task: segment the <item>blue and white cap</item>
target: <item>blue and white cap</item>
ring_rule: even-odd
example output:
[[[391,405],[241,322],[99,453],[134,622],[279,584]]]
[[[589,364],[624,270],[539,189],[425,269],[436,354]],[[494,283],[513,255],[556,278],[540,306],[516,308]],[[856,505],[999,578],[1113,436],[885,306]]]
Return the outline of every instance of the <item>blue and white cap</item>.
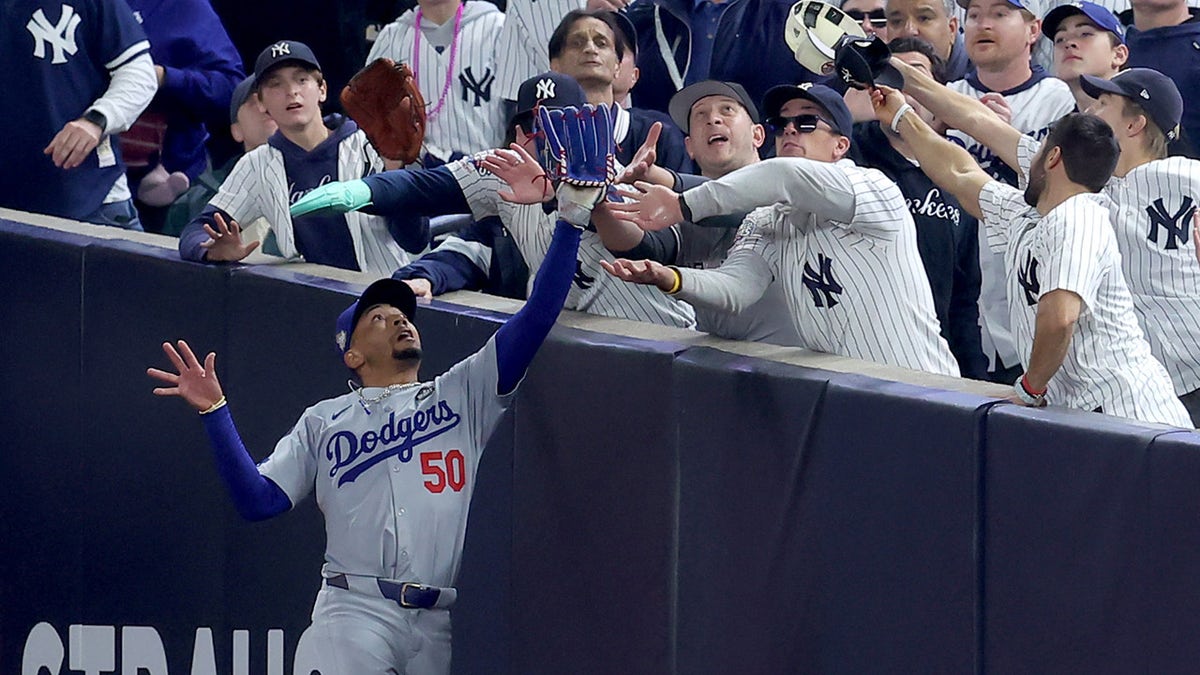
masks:
[[[1112,33],[1118,37],[1122,44],[1125,42],[1125,31],[1119,20],[1109,9],[1095,3],[1084,0],[1059,6],[1047,13],[1043,20],[1042,31],[1045,36],[1053,41],[1058,28],[1062,21],[1071,16],[1081,14],[1085,16],[1096,26],[1101,29]]]

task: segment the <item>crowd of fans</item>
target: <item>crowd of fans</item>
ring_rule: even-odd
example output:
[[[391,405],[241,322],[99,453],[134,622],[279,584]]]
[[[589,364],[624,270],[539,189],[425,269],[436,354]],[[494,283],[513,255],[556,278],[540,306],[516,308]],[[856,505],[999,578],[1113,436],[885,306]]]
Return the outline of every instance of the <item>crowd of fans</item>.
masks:
[[[0,86],[23,95],[7,119],[14,146],[0,156],[0,206],[101,224],[178,235],[183,258],[210,263],[240,261],[254,250],[402,279],[425,297],[467,288],[522,298],[544,254],[553,221],[541,204],[522,204],[496,176],[481,181],[480,156],[515,142],[536,154],[531,109],[553,101],[616,105],[617,162],[647,200],[659,189],[678,194],[708,181],[704,215],[685,211],[665,227],[650,227],[618,204],[596,209],[567,308],[701,330],[729,338],[803,347],[934,372],[1012,384],[1029,368],[1011,324],[1005,255],[988,247],[974,198],[962,202],[924,169],[892,120],[878,118],[879,99],[802,68],[783,39],[791,1],[764,0],[509,0],[503,10],[485,0],[421,0],[380,30],[368,53],[410,64],[427,103],[428,126],[422,158],[406,168],[379,157],[353,121],[324,108],[345,83],[325,81],[317,54],[294,39],[264,45],[249,74],[208,0],[86,0],[69,5],[48,0],[5,0]],[[1148,161],[1193,156],[1193,140],[1200,141],[1200,15],[1183,0],[1144,0],[1039,4],[1022,0],[845,0],[841,10],[888,44],[896,57],[946,88],[981,102],[983,113],[1040,142],[1063,117],[1113,104],[1085,76],[1110,81],[1131,67],[1157,70],[1173,83],[1182,108],[1163,119],[1161,99],[1121,87],[1127,111],[1139,112]],[[1194,258],[1192,271],[1168,266],[1172,283],[1126,265],[1124,272],[1155,357],[1164,363],[1194,424],[1200,421],[1200,259],[1192,222],[1200,195],[1176,188],[1187,201],[1157,207],[1173,220],[1163,255]],[[1023,188],[1028,175],[972,125],[910,96],[909,105],[940,134],[964,147],[992,179]],[[358,189],[362,210],[294,215],[288,208],[332,184]],[[1171,338],[1195,341],[1171,345],[1143,317],[1142,296],[1184,303]],[[773,202],[818,214],[811,231],[780,242],[779,216],[758,209]],[[833,307],[855,293],[872,296],[873,306],[842,307],[856,318],[837,318]],[[790,183],[788,159],[801,159],[811,186]],[[861,272],[835,277],[828,265],[852,257]],[[715,275],[680,275],[679,269],[721,270]],[[240,148],[218,143],[227,133]]]

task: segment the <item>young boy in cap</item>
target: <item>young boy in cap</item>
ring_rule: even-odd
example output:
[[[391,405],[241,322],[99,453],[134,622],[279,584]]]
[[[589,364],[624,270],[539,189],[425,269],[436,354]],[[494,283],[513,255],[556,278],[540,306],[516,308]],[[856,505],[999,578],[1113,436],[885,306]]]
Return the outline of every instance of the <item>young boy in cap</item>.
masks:
[[[279,129],[264,144],[241,158],[206,209],[183,230],[178,248],[183,259],[210,263],[241,261],[259,245],[244,240],[238,223],[266,216],[282,256],[383,275],[407,263],[427,246],[428,232],[422,229],[418,220],[394,219],[357,213],[342,215],[317,215],[293,219],[287,208],[314,188],[334,181],[355,179],[385,169],[385,163],[352,120],[340,116],[322,117],[321,106],[329,93],[318,62],[309,47],[297,41],[281,41],[264,49],[256,60],[253,89],[258,100]]]
[[[1053,70],[1055,76],[1068,84],[1075,99],[1077,110],[1084,111],[1095,101],[1082,90],[1079,76],[1088,75],[1109,80],[1124,68],[1130,53],[1125,43],[1124,30],[1116,16],[1103,6],[1084,0],[1060,6],[1047,13],[1042,24],[1042,32],[1053,44]]]

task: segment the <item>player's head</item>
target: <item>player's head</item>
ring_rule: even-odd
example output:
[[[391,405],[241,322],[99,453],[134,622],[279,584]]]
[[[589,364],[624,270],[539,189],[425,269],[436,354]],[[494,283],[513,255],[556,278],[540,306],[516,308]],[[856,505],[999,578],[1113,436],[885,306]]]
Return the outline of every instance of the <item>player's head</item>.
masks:
[[[706,80],[688,86],[676,93],[670,101],[669,108],[672,118],[685,133],[685,147],[704,175],[711,178],[719,177],[758,160],[758,150],[765,141],[765,131],[759,122],[758,112],[748,93],[737,83]]]
[[[1024,5],[1027,0],[958,0],[958,4],[966,10],[964,38],[968,56],[977,67],[990,71],[1001,71],[1016,67],[1028,68],[1032,47],[1040,37],[1041,21]]]
[[[587,103],[586,95],[579,83],[571,77],[561,73],[550,71],[535,76],[523,82],[518,89],[517,102],[517,111],[513,116],[509,125],[509,136],[504,145],[514,142],[520,143],[532,154],[539,156],[540,148],[535,149],[534,116],[537,107],[559,108],[571,106],[581,107]]]
[[[268,139],[278,128],[275,122],[267,113],[261,102],[253,91],[254,78],[252,74],[238,84],[233,93],[230,105],[230,133],[233,139],[242,145],[245,153],[266,143]]]
[[[1080,81],[1083,92],[1097,100],[1087,111],[1102,118],[1112,126],[1123,144],[1133,143],[1153,159],[1167,157],[1168,144],[1179,137],[1184,102],[1177,87],[1170,78],[1155,70],[1144,68],[1131,68],[1107,80],[1084,75]]]
[[[633,24],[624,12],[610,13],[618,30],[616,34],[617,42],[623,53],[620,59],[617,75],[613,82],[613,88],[614,100],[619,103],[624,100],[639,79],[640,72],[636,65],[637,51],[637,33]]]
[[[327,91],[320,65],[312,51],[307,45],[294,41],[279,41],[265,48],[256,59],[254,75],[254,89],[267,112],[284,131],[302,127],[321,120],[320,106],[326,99]]]
[[[1120,71],[1128,59],[1129,53],[1125,41],[1123,27],[1115,15],[1103,6],[1084,0],[1056,7],[1045,15],[1042,25],[1042,33],[1054,43],[1053,59],[1055,76],[1067,82],[1086,74],[1109,79]]]
[[[1079,113],[1072,113],[1062,118],[1054,125],[1031,164],[1028,187],[1025,192],[1025,201],[1031,206],[1036,206],[1051,180],[1066,180],[1091,192],[1100,192],[1110,179],[1120,156],[1120,149],[1111,127],[1102,119],[1094,115]]]
[[[845,0],[839,8],[847,15],[859,22],[867,36],[878,36],[883,42],[888,40],[888,27],[885,9],[885,0]]]
[[[941,59],[948,59],[959,31],[959,24],[955,11],[955,0],[887,0],[885,10],[887,21],[887,36],[892,40],[902,37],[919,37],[933,45]]]
[[[827,86],[806,83],[801,85],[779,85],[768,90],[764,97],[762,108],[767,132],[774,135],[776,155],[780,157],[797,157],[828,162],[840,160],[850,148],[853,120],[841,95]]]
[[[586,89],[597,87],[611,87],[616,78],[619,65],[624,55],[624,48],[621,40],[617,37],[620,31],[613,12],[605,11],[573,10],[565,15],[551,36],[548,47],[550,66],[552,70],[569,75],[574,78]]]
[[[340,314],[336,324],[335,343],[345,365],[360,375],[367,369],[384,372],[400,367],[405,368],[418,364],[421,358],[421,342],[416,326],[412,323],[416,309],[416,298],[411,288],[402,281],[386,278],[377,281],[368,286],[359,299]]]

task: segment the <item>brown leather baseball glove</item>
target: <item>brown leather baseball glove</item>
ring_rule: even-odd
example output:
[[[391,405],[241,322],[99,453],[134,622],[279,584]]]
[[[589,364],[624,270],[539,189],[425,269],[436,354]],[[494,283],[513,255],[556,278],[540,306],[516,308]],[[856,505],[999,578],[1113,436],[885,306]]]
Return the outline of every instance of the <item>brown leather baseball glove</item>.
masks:
[[[425,102],[415,82],[412,71],[407,64],[397,64],[390,59],[380,57],[358,72],[341,92],[340,99],[346,112],[366,134],[369,140],[382,157],[408,164],[416,161],[420,154],[426,127]]]

